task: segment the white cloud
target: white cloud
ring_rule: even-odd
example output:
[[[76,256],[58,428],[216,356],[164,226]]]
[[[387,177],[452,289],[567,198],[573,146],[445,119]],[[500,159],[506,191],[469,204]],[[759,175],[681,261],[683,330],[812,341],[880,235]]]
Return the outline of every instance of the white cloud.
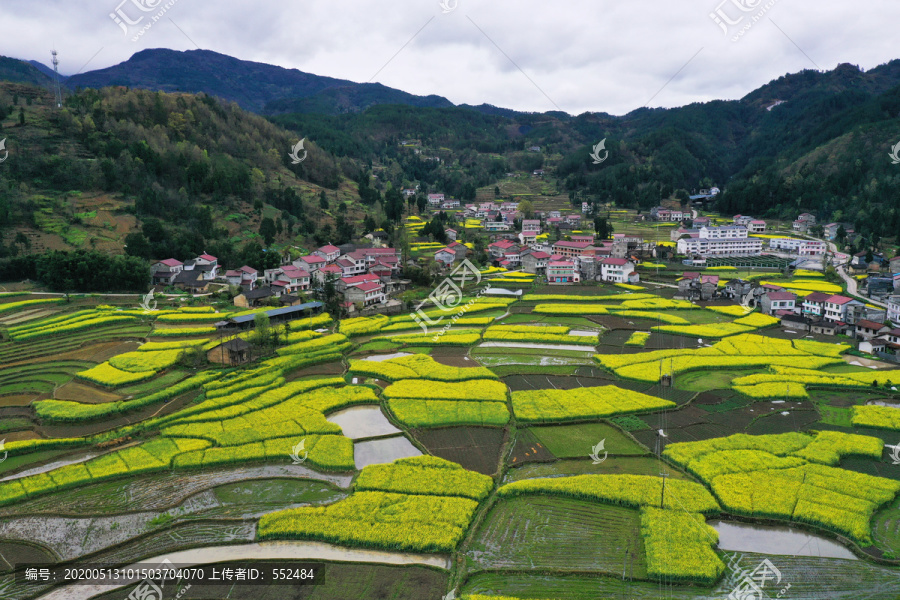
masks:
[[[442,14],[438,0],[395,0],[391,4],[345,0],[293,3],[180,0],[136,43],[126,37],[109,16],[122,0],[84,0],[76,7],[61,0],[5,0],[0,8],[4,34],[0,44],[0,54],[49,62],[49,50],[56,45],[64,73],[103,68],[125,60],[140,49],[162,47],[185,50],[198,46],[233,56],[355,81],[367,81],[378,71],[377,81],[418,95],[439,94],[457,103],[488,104],[541,112],[559,107],[575,115],[588,110],[622,115],[651,101],[650,106],[674,106],[720,98],[739,98],[778,76],[808,68],[831,69],[843,61],[869,69],[896,57],[894,25],[900,18],[900,4],[874,0],[863,11],[848,2],[810,3],[780,0],[736,43],[728,40],[710,17],[721,0],[662,3],[650,0],[592,2],[577,0],[558,4],[529,0],[515,2],[462,0],[450,14]],[[728,0],[722,9],[730,15],[742,15],[731,2],[753,3],[757,0]],[[122,9],[140,15],[131,2],[155,3],[159,0],[127,0]]]

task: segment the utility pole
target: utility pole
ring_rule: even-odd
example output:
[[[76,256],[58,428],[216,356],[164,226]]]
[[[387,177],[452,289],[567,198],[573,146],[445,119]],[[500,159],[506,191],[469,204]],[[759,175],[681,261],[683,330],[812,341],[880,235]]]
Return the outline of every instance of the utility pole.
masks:
[[[663,472],[659,474],[663,479],[662,485],[661,498],[660,509],[664,509],[664,502],[666,486],[666,481],[669,476],[668,472]]]

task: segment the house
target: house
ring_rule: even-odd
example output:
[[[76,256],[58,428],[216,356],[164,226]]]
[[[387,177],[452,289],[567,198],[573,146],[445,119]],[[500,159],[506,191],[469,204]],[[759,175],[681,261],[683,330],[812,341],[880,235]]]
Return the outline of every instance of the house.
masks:
[[[429,193],[427,196],[427,201],[429,206],[436,207],[441,205],[445,200],[445,194],[441,193]]]
[[[837,232],[841,227],[841,223],[829,223],[823,227],[824,234],[827,240],[834,240],[837,236]]]
[[[857,305],[855,304],[848,307],[847,311],[846,322],[854,325],[860,321],[865,320],[880,323],[886,322],[886,310],[881,308],[869,305]]]
[[[781,328],[789,332],[809,332],[812,326],[813,322],[810,318],[805,317],[801,315],[792,313],[781,316]]]
[[[454,229],[450,228],[446,228],[448,229],[445,229],[445,236],[452,241],[456,241],[458,238],[458,232]]]
[[[531,231],[536,232],[536,234],[541,234],[541,224],[540,220],[534,219],[527,219],[522,221],[522,232],[526,232]]]
[[[379,281],[377,282],[368,282],[353,286],[347,288],[344,293],[346,301],[356,305],[361,305],[365,307],[377,304],[384,304],[387,300],[385,292],[385,285]]]
[[[552,246],[552,250],[553,254],[557,254],[568,258],[572,258],[580,256],[588,249],[593,247],[591,243],[585,242],[559,241]]]
[[[538,169],[533,171],[533,177],[543,177],[545,173],[546,172],[542,169]]]
[[[230,285],[240,286],[249,291],[257,287],[258,273],[256,270],[251,267],[245,265],[239,269],[227,271],[225,275],[227,283]]]
[[[574,234],[570,236],[572,242],[594,244],[595,240],[595,236],[592,234]]]
[[[702,301],[712,300],[718,293],[718,289],[719,277],[712,275],[702,275],[697,272],[684,272],[682,278],[678,280],[679,295],[689,299],[698,299]]]
[[[861,352],[873,355],[878,353],[885,352],[887,343],[884,339],[877,338],[869,340],[861,341],[858,346],[859,353]]]
[[[263,286],[252,290],[245,291],[234,298],[233,302],[235,306],[245,308],[253,308],[267,305],[270,298],[275,297],[275,293],[271,287],[267,286]]]
[[[891,328],[882,323],[866,320],[860,320],[855,325],[855,331],[854,331],[856,339],[865,340],[870,340],[884,333],[888,332]]]
[[[341,277],[335,284],[337,291],[342,293],[345,292],[348,287],[351,287],[365,283],[375,282],[380,281],[380,277],[374,274],[369,273],[350,277]]]
[[[546,252],[540,251],[525,251],[521,257],[521,261],[523,270],[528,273],[535,274],[544,272],[548,264],[551,255]]]
[[[311,283],[311,276],[309,272],[297,268],[292,265],[287,265],[280,268],[281,272],[274,283],[284,282],[285,293],[292,294],[299,291],[304,291],[310,289]]]
[[[203,279],[208,281],[212,281],[216,279],[218,275],[218,259],[211,255],[207,254],[203,254],[190,261],[186,261],[184,265],[184,270],[192,270],[200,273]]]
[[[151,277],[153,285],[163,284],[164,285],[171,285],[176,277],[183,269],[183,263],[173,258],[164,260],[151,264]]]
[[[711,257],[718,256],[755,256],[761,254],[763,241],[759,238],[749,238],[746,226],[707,227],[699,228],[698,238],[683,237],[676,242],[676,250],[678,254],[689,256]]]
[[[528,148],[528,151],[538,153],[542,152],[541,151],[541,147],[539,146],[532,146]]]
[[[780,311],[788,311],[792,313],[797,311],[796,303],[797,299],[796,295],[790,292],[784,291],[767,291],[760,299],[760,308],[764,314],[772,315]]]
[[[452,209],[456,209],[460,208],[460,201],[456,199],[450,199],[443,201],[440,205],[441,209],[444,210]]]
[[[533,231],[524,231],[518,234],[518,238],[521,244],[529,246],[535,243],[537,240],[538,233]]]
[[[208,291],[210,280],[203,278],[203,271],[183,270],[177,274],[172,282],[173,286],[180,290],[192,293],[204,293]]]
[[[314,273],[326,265],[328,261],[323,257],[316,254],[312,254],[307,256],[299,258],[292,263],[296,268],[304,270],[310,273]]]
[[[825,313],[823,318],[828,321],[844,323],[846,320],[847,310],[850,305],[855,304],[863,304],[851,298],[839,295],[833,295],[825,300],[824,305]]]
[[[843,332],[846,328],[845,324],[840,322],[823,320],[824,321],[817,321],[812,323],[810,329],[811,333],[815,334],[833,336]]]
[[[513,224],[500,221],[485,221],[483,225],[484,230],[488,232],[509,231],[513,230]]]
[[[825,254],[827,250],[827,242],[796,239],[792,238],[773,238],[768,240],[770,250],[781,250],[802,256],[820,256]]]
[[[751,234],[754,233],[764,233],[766,229],[766,222],[762,220],[751,220],[747,225],[748,230]]]
[[[547,279],[550,284],[571,284],[580,282],[580,275],[576,268],[574,260],[561,258],[557,260],[549,260],[547,267]]]
[[[446,247],[437,251],[434,256],[435,260],[446,266],[450,265],[465,258],[465,254],[460,252],[454,248]]]
[[[802,314],[814,317],[823,317],[825,314],[825,302],[832,296],[828,294],[817,292],[807,295],[803,300],[801,308]]]
[[[328,265],[321,268],[313,274],[318,284],[322,284],[329,279],[337,280],[342,276],[343,272],[339,266],[335,265]]]
[[[694,219],[693,220],[692,224],[694,228],[697,228],[710,225],[711,222],[709,217],[703,217],[701,216]]]
[[[492,258],[499,258],[503,256],[506,250],[513,246],[515,246],[514,242],[507,240],[502,240],[495,242],[491,243],[488,247],[488,252]]]
[[[753,217],[741,215],[740,214],[733,217],[733,222],[735,226],[742,226],[746,227],[753,221]]]
[[[621,283],[627,283],[628,275],[635,271],[635,264],[623,258],[606,258],[601,263],[601,280],[606,282]]]
[[[329,244],[322,247],[313,252],[313,254],[324,258],[327,263],[335,262],[339,257],[341,253],[340,249],[338,247]]]

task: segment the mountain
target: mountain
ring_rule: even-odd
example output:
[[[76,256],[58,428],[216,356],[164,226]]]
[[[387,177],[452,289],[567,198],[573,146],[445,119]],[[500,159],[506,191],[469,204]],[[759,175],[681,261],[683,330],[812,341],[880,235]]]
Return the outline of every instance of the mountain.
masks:
[[[5,81],[35,85],[45,85],[51,82],[51,78],[34,65],[18,59],[0,56],[0,81]]]
[[[244,109],[263,114],[291,112],[317,112],[333,114],[358,112],[376,104],[404,104],[427,107],[453,106],[450,101],[438,96],[417,96],[378,84],[362,83],[311,74],[266,64],[242,60],[207,50],[178,51],[166,49],[149,49],[134,54],[129,60],[111,67],[72,76],[66,82],[71,89],[121,86],[169,92],[203,93],[238,103]]]
[[[42,63],[35,60],[31,60],[27,62],[32,65],[36,68],[42,73],[54,80],[57,75],[53,69]],[[65,75],[59,74],[59,78],[61,82],[65,81],[67,78]]]

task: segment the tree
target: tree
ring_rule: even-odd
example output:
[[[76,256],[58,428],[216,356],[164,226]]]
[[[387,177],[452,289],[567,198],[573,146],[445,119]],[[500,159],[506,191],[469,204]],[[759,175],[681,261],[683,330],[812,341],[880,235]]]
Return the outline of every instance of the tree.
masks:
[[[272,218],[268,217],[262,218],[259,228],[259,233],[264,239],[266,246],[271,245],[274,241],[277,231],[276,226]]]
[[[427,198],[423,195],[419,195],[416,199],[416,203],[419,215],[421,215],[425,209],[427,205]]]
[[[322,190],[319,197],[319,202],[320,208],[324,210],[328,210],[329,204],[325,190]]]
[[[843,243],[846,239],[847,233],[843,225],[839,225],[839,226],[836,233],[836,238],[838,242]]]
[[[270,346],[272,343],[272,329],[269,316],[265,313],[257,313],[254,317],[254,335],[251,342],[256,345],[261,349]]]
[[[524,219],[532,219],[534,216],[534,207],[531,201],[525,200],[519,203],[518,211],[522,214]]]
[[[396,188],[391,188],[384,194],[384,209],[386,217],[393,221],[398,222],[402,219],[404,203],[402,195]]]
[[[613,234],[614,230],[612,225],[608,222],[607,218],[598,216],[594,220],[594,226],[597,238],[602,240],[607,239]]]
[[[500,193],[501,194],[499,186],[495,186],[494,191],[495,198],[496,197],[500,197]]]
[[[19,125],[24,126],[25,124],[25,116],[24,107],[20,107],[19,110]]]
[[[150,259],[152,253],[152,248],[147,238],[142,233],[134,232],[125,236],[125,250],[127,255]]]

